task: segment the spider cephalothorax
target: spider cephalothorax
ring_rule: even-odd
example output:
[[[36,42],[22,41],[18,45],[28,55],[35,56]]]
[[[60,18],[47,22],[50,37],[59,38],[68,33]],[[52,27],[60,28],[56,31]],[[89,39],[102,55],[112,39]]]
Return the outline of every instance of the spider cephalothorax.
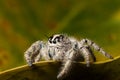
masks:
[[[51,59],[57,61],[63,62],[64,65],[57,77],[59,79],[63,78],[63,77],[67,76],[67,75],[71,69],[71,68],[74,64],[73,63],[75,62],[76,58],[81,58],[81,56],[85,59],[87,66],[90,66],[90,58],[92,58],[94,62],[96,59],[91,48],[91,47],[96,50],[103,54],[105,56],[111,59],[113,58],[112,56],[107,53],[95,43],[88,39],[84,39],[80,40],[80,41],[72,37],[66,36],[68,35],[60,34],[57,34],[50,36],[48,40],[48,42],[38,41],[37,41],[31,45],[25,53],[25,55],[24,55],[26,60],[29,65],[29,66],[33,66],[31,65],[35,62],[41,61],[39,60],[43,58],[46,60],[50,60]]]

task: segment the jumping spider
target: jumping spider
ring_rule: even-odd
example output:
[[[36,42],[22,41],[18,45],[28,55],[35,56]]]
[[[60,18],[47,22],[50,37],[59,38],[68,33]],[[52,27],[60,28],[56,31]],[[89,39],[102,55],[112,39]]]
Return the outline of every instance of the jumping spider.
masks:
[[[83,39],[80,41],[79,41],[73,37],[70,37],[64,34],[56,34],[51,36],[50,35],[48,42],[38,41],[37,41],[31,45],[25,53],[25,55],[24,55],[27,62],[29,66],[32,66],[33,63],[36,62],[40,61],[40,59],[51,60],[59,61],[63,63],[64,64],[60,72],[57,77],[59,79],[63,78],[64,77],[68,74],[70,70],[73,65],[73,64],[76,59],[76,58],[80,58],[81,56],[85,59],[87,66],[90,66],[90,59],[91,57],[94,62],[96,59],[91,48],[92,48],[98,51],[105,56],[111,59],[113,58],[112,56],[107,53],[95,43],[92,41],[88,39]]]

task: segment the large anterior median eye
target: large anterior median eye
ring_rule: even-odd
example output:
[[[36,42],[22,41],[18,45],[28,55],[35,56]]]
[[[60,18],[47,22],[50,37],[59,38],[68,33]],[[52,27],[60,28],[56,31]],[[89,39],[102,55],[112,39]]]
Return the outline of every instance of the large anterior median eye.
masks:
[[[56,44],[56,40],[54,40],[53,43]]]
[[[56,44],[58,42],[60,42],[60,37],[58,36],[54,38],[53,43]]]
[[[54,40],[54,41],[59,42],[60,42],[60,37],[58,35]]]

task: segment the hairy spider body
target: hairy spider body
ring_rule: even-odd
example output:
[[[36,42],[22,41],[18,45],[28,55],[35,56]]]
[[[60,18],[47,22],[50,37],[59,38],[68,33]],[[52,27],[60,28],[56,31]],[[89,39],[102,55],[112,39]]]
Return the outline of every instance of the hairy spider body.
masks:
[[[24,55],[27,62],[29,66],[33,66],[31,65],[35,62],[41,61],[39,60],[44,58],[46,60],[53,60],[63,62],[64,65],[63,66],[60,72],[57,77],[59,79],[63,78],[63,77],[67,76],[67,75],[71,69],[75,60],[77,59],[75,58],[80,58],[81,56],[85,59],[86,63],[86,64],[89,68],[90,64],[90,58],[92,58],[94,62],[96,59],[94,55],[92,49],[91,51],[91,47],[96,50],[98,51],[105,56],[111,59],[113,58],[112,56],[107,53],[95,43],[88,39],[83,39],[80,41],[72,37],[68,37],[67,35],[63,34],[56,34],[50,37],[49,38],[48,42],[38,41],[37,41],[31,45],[25,53],[25,55]]]

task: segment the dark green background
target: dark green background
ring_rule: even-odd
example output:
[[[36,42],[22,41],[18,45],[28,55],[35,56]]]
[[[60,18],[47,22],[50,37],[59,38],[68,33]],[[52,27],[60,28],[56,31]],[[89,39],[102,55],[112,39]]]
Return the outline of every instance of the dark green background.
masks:
[[[45,35],[49,36],[56,33],[66,33],[69,35],[74,36],[79,39],[84,38],[88,38],[94,41],[104,48],[105,50],[115,57],[119,55],[120,55],[120,49],[119,51],[120,43],[120,0],[0,0],[0,71],[26,64],[23,56],[26,49],[34,42],[38,40],[47,40],[46,36]],[[107,59],[101,55],[96,55],[98,60],[99,60],[101,61]]]

